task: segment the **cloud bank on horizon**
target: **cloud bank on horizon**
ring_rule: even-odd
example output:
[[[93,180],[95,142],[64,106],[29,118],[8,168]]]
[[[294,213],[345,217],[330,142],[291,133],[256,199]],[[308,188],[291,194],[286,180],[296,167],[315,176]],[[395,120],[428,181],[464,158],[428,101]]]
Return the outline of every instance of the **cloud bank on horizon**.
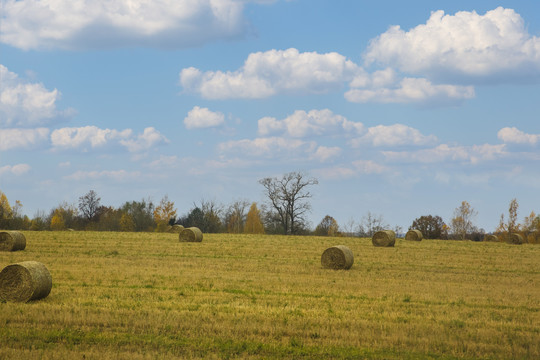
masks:
[[[186,103],[184,113],[178,113],[174,133],[156,117],[130,125],[120,121],[107,127],[80,123],[80,109],[62,105],[61,94],[66,91],[9,70],[15,63],[0,63],[0,152],[18,154],[19,164],[2,158],[0,173],[3,177],[22,177],[38,166],[20,154],[44,151],[52,156],[61,156],[70,172],[60,178],[67,183],[99,179],[123,183],[130,177],[152,183],[152,175],[142,176],[143,168],[164,169],[172,174],[182,168],[195,175],[240,170],[256,178],[265,167],[288,169],[299,166],[332,181],[373,175],[394,184],[396,178],[407,177],[413,167],[431,168],[433,183],[449,184],[453,173],[484,172],[484,177],[459,177],[460,184],[508,180],[507,173],[521,174],[523,179],[531,175],[527,164],[539,162],[540,131],[529,123],[512,123],[486,127],[489,142],[466,144],[447,140],[444,133],[434,133],[433,128],[398,119],[382,122],[379,117],[359,119],[331,104],[343,101],[344,106],[411,106],[417,111],[447,111],[479,100],[479,90],[496,86],[537,87],[540,82],[540,37],[530,33],[522,16],[513,9],[498,7],[481,14],[471,10],[447,14],[442,10],[433,11],[426,22],[405,30],[398,25],[392,25],[358,49],[359,58],[351,59],[340,52],[339,46],[333,51],[304,51],[296,47],[274,48],[245,53],[243,63],[226,69],[218,59],[201,64],[179,65],[169,82],[178,82],[180,101]],[[22,57],[43,53],[67,54],[125,48],[150,49],[154,51],[184,51],[227,41],[247,41],[257,24],[250,24],[246,10],[276,5],[281,1],[217,0],[152,1],[104,0],[1,0],[3,9],[0,42]],[[277,99],[305,99],[310,97],[334,99],[316,106],[288,108],[254,117],[244,115],[241,109]],[[129,167],[125,162],[109,163],[109,168],[77,168],[75,161],[65,160],[71,154],[97,154],[104,158],[129,156]],[[199,140],[200,154],[186,153],[184,146],[203,132],[214,136]],[[423,181],[411,175],[409,184]],[[222,104],[243,104],[229,108]]]

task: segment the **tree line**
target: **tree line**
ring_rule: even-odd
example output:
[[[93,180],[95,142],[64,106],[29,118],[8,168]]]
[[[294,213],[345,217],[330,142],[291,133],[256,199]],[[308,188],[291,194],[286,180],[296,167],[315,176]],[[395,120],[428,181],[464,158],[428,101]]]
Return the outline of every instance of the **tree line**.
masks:
[[[258,181],[263,188],[266,202],[259,204],[245,200],[236,200],[228,205],[220,204],[214,200],[202,200],[198,203],[194,203],[187,213],[178,215],[174,203],[166,195],[156,204],[150,199],[126,202],[119,207],[106,206],[102,204],[99,195],[93,190],[79,197],[76,203],[63,202],[48,212],[38,211],[32,219],[22,213],[22,203],[17,200],[12,206],[4,193],[0,190],[0,229],[43,230],[140,231],[153,231],[164,232],[170,230],[172,225],[177,224],[187,227],[196,226],[206,233],[235,233],[309,235],[328,236],[347,236],[370,237],[379,230],[393,229],[397,234],[402,234],[403,228],[386,224],[382,215],[367,212],[357,223],[353,218],[340,225],[331,215],[326,215],[314,229],[306,216],[311,212],[311,187],[318,184],[318,180],[300,172],[289,172],[280,177],[268,177]],[[466,201],[462,201],[461,205],[454,210],[453,217],[447,225],[439,215],[424,215],[414,219],[409,229],[419,229],[427,239],[455,239],[481,241],[487,232],[478,228],[473,224],[478,212]],[[499,224],[493,233],[497,235],[504,241],[510,234],[519,233],[531,243],[540,243],[540,217],[533,212],[518,224],[518,202],[514,198],[510,203],[507,217],[502,213]]]
[[[203,200],[198,204],[194,204],[191,210],[185,215],[177,216],[176,204],[165,195],[156,205],[151,199],[126,202],[119,207],[108,206],[101,204],[101,199],[95,190],[91,190],[79,198],[77,203],[70,204],[64,201],[49,211],[38,211],[32,219],[22,213],[22,204],[18,200],[12,207],[5,194],[0,190],[0,229],[26,230],[41,231],[47,230],[58,231],[65,230],[147,232],[151,231],[164,232],[170,230],[172,225],[179,224],[186,227],[195,226],[207,233],[234,232],[264,233],[264,227],[261,220],[261,213],[255,202],[251,204],[244,200],[239,200],[226,207],[218,204],[214,201]]]

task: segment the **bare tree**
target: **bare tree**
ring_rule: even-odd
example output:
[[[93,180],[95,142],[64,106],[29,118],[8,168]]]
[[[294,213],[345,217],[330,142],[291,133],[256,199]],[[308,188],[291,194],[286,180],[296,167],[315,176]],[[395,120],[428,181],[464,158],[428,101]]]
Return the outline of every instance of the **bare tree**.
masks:
[[[97,214],[100,206],[100,202],[101,198],[98,195],[94,190],[90,190],[88,193],[83,196],[79,197],[79,209],[84,217],[88,221],[92,221]]]
[[[518,213],[518,209],[519,205],[517,199],[514,198],[510,203],[509,208],[509,215],[507,229],[508,227],[508,232],[511,234],[519,230],[519,224],[517,223]]]
[[[465,239],[468,234],[471,234],[477,230],[473,223],[473,219],[477,216],[477,211],[466,201],[462,201],[461,206],[454,210],[454,218],[451,220],[452,232],[463,240]]]
[[[204,233],[217,233],[222,231],[221,215],[223,211],[223,207],[214,200],[206,200],[202,199],[199,205],[193,203],[194,207],[185,218],[179,219],[179,223],[185,226],[194,226],[199,228]]]
[[[313,195],[308,191],[307,187],[318,184],[318,180],[314,178],[307,178],[305,174],[298,172],[291,172],[283,175],[281,179],[275,178],[265,178],[258,181],[265,189],[265,193],[271,206],[283,229],[283,234],[296,234],[303,228],[307,221],[305,215],[312,209],[308,200]]]
[[[225,223],[227,228],[227,232],[232,233],[243,233],[244,225],[246,221],[246,211],[251,204],[246,200],[236,200],[229,206],[225,213],[224,223]]]
[[[495,232],[504,238],[520,230],[520,225],[517,221],[518,217],[518,213],[519,203],[515,198],[510,201],[508,212],[508,219],[506,223],[505,221],[504,214],[501,214],[500,221],[498,226]]]
[[[368,211],[368,213],[362,217],[361,221],[358,227],[359,236],[364,237],[371,237],[378,231],[384,230],[389,228],[390,226],[386,224],[382,215],[377,215],[372,213]]]
[[[355,220],[351,217],[350,217],[345,224],[341,224],[340,227],[340,231],[344,236],[348,236],[351,237],[356,235],[356,230],[358,226]]]

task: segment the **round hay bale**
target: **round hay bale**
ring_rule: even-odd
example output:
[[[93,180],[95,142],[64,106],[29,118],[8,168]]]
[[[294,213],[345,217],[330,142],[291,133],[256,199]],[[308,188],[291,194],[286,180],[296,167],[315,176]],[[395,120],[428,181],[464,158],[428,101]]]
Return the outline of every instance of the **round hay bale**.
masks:
[[[203,234],[199,228],[195,227],[190,227],[188,228],[184,228],[179,234],[179,240],[182,242],[202,242],[203,238]]]
[[[423,240],[423,235],[421,231],[419,230],[410,230],[406,233],[405,240],[415,241],[419,241]]]
[[[9,265],[0,272],[0,300],[15,302],[27,302],[32,300],[36,300],[44,298],[49,295],[52,287],[52,278],[47,268],[42,263],[34,261],[26,261],[19,263]]]
[[[354,260],[352,251],[347,247],[343,245],[339,245],[328,248],[324,251],[321,257],[321,263],[323,268],[327,268],[337,270],[346,270],[351,268],[353,264]]]
[[[489,234],[485,236],[484,237],[483,241],[486,242],[499,242],[499,238],[495,235]]]
[[[181,233],[184,228],[182,225],[174,224],[176,225],[171,226],[169,230],[169,232],[174,233]]]
[[[524,244],[525,242],[525,240],[522,235],[514,233],[515,234],[510,234],[510,235],[507,242],[510,244],[518,244],[516,245]]]
[[[26,239],[24,235],[20,232],[16,231],[4,231],[0,233],[0,251],[13,251],[24,250],[26,246]]]
[[[372,242],[374,246],[383,247],[393,247],[395,244],[395,232],[391,230],[383,230],[375,233],[372,238]]]

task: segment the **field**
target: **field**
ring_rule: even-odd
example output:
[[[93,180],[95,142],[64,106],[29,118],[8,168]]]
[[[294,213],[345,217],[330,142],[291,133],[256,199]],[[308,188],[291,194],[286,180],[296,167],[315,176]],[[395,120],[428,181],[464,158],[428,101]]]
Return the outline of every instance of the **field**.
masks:
[[[111,359],[226,358],[303,359],[536,359],[540,358],[540,246],[426,240],[419,242],[397,240],[395,248],[374,248],[370,239],[206,234],[202,243],[179,243],[176,234],[80,232],[26,232],[27,250],[12,253],[0,252],[0,269],[14,262],[33,260],[45,263],[53,278],[53,288],[48,298],[29,303],[0,303],[0,359]],[[349,271],[326,270],[321,267],[320,256],[326,248],[340,244],[348,246],[354,253],[354,264]]]

